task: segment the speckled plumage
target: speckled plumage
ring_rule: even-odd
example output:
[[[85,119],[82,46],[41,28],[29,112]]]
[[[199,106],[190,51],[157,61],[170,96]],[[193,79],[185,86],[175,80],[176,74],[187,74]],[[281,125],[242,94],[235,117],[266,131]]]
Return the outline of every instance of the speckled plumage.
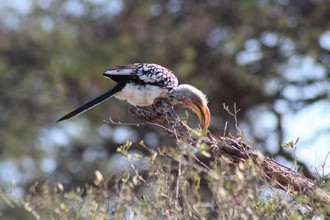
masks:
[[[167,96],[167,94],[178,86],[178,81],[175,75],[168,69],[157,64],[136,63],[134,64],[130,64],[128,65],[115,67],[105,71],[104,76],[120,83],[125,82],[125,85],[121,91],[117,92],[114,96],[121,100],[127,100],[131,105],[136,106],[148,106],[153,104],[155,99]]]
[[[171,70],[157,64],[141,63],[134,63],[136,64],[131,64],[112,68],[105,71],[104,74],[107,78],[110,78],[117,82],[124,80],[128,81],[128,83],[139,84],[146,85],[144,84],[154,85],[161,88],[165,88],[169,90],[175,89],[178,85],[178,80]]]
[[[173,104],[183,103],[184,107],[192,109],[196,114],[200,121],[203,122],[203,127],[208,127],[210,122],[210,113],[207,107],[207,101],[205,95],[200,91],[194,87],[189,85],[178,85],[178,80],[171,70],[157,64],[139,63],[138,63],[115,67],[107,70],[102,74],[106,77],[116,82],[118,84],[109,91],[94,99],[59,119],[58,122],[78,115],[99,104],[113,96],[121,100],[127,100],[127,102],[134,106],[147,106],[151,105],[159,98],[167,98]]]
[[[113,96],[121,100],[127,100],[132,106],[145,106],[152,105],[157,98],[165,97],[170,92],[176,89],[178,85],[178,80],[171,70],[157,64],[138,63],[119,66],[106,70],[103,74],[105,77],[113,80],[118,83],[114,88],[80,107],[59,119],[57,122],[76,116],[92,108]]]

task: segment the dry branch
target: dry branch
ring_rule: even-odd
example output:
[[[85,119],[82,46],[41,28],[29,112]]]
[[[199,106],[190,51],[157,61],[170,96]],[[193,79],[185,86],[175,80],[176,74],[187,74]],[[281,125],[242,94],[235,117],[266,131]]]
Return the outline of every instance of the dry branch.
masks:
[[[262,169],[263,179],[278,188],[280,188],[288,192],[292,195],[303,195],[309,205],[316,210],[327,207],[327,215],[330,216],[330,193],[322,189],[314,182],[301,174],[294,171],[278,163],[274,160],[270,158],[262,156],[262,154],[244,142],[239,138],[223,137],[216,139],[209,133],[201,139],[195,135],[191,135],[193,130],[182,121],[175,112],[170,104],[162,101],[155,104],[156,105],[145,107],[135,107],[130,110],[132,115],[145,121],[156,124],[164,128],[167,133],[178,138],[182,138],[193,146],[198,146],[201,142],[207,144],[210,148],[209,152],[215,160],[223,156],[229,158],[233,164],[238,164],[239,162],[243,162],[249,159],[252,159],[255,165]]]

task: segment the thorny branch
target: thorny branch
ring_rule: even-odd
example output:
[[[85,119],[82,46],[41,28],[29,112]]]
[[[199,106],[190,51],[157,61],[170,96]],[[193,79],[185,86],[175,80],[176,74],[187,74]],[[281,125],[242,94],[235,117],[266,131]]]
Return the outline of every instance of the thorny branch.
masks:
[[[168,134],[180,139],[184,140],[192,146],[197,146],[201,143],[207,144],[209,147],[210,159],[216,160],[216,159],[224,156],[230,159],[234,165],[243,162],[249,159],[252,159],[255,165],[261,167],[263,175],[262,178],[271,184],[288,192],[292,195],[300,194],[305,195],[309,205],[315,209],[327,206],[330,202],[330,193],[319,187],[316,183],[304,176],[278,163],[274,160],[264,156],[252,147],[245,143],[240,138],[222,137],[219,139],[214,138],[209,131],[204,138],[199,138],[195,135],[191,135],[194,130],[190,128],[187,124],[183,122],[173,109],[173,107],[165,101],[161,101],[152,106],[144,107],[133,107],[130,111],[133,116],[137,118],[142,119],[150,123],[155,124],[163,128]],[[327,215],[330,216],[330,210],[327,210]]]

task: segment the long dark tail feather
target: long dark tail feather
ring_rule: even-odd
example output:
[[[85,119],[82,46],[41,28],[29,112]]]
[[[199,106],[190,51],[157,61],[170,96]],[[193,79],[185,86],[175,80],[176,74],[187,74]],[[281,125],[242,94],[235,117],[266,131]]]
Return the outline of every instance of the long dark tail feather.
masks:
[[[88,110],[92,108],[106,100],[112,97],[113,95],[122,90],[125,85],[124,83],[118,83],[114,88],[107,92],[92,100],[75,110],[69,113],[56,121],[57,122],[59,122],[76,116],[83,113]]]

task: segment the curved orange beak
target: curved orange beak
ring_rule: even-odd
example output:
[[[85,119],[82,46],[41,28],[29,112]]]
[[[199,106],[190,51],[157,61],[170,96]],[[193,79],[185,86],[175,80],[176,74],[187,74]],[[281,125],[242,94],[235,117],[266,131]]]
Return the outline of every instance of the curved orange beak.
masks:
[[[203,127],[203,129],[207,129],[209,127],[211,119],[211,115],[209,109],[206,105],[194,103],[191,106],[191,108],[198,118],[200,123]]]

